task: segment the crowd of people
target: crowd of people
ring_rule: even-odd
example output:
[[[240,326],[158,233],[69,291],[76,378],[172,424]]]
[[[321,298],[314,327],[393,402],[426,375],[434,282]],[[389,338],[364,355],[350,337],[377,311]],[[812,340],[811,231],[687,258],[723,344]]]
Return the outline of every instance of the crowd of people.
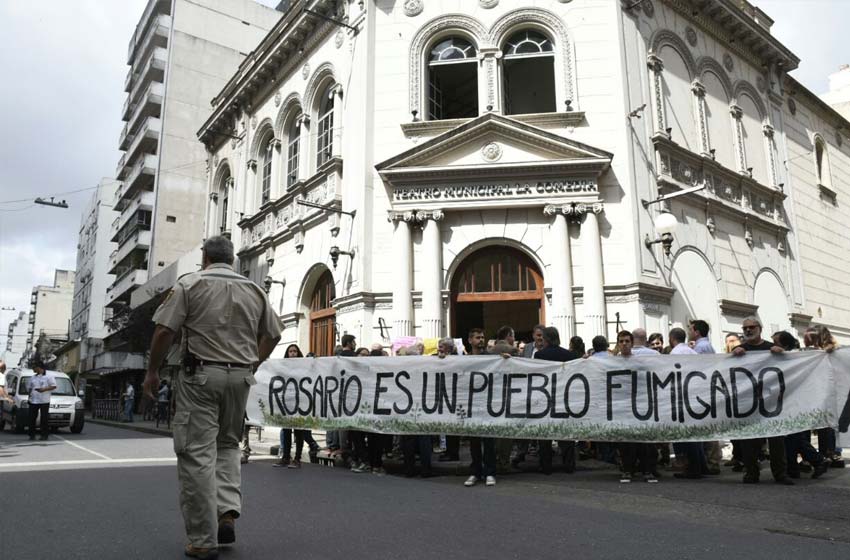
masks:
[[[660,466],[670,466],[676,478],[695,479],[721,474],[723,465],[743,474],[743,483],[754,484],[760,481],[760,461],[767,457],[775,483],[790,485],[806,471],[816,480],[833,467],[844,467],[841,450],[836,448],[836,434],[832,428],[816,429],[817,447],[813,445],[810,431],[775,437],[733,441],[731,458],[723,463],[722,443],[718,441],[665,444],[630,442],[619,443],[505,439],[469,436],[470,472],[463,485],[470,487],[482,482],[489,487],[496,484],[496,475],[520,468],[530,453],[537,453],[540,472],[551,475],[556,451],[565,472],[574,473],[579,458],[593,458],[619,465],[621,484],[643,479],[647,483],[658,483]],[[619,331],[613,345],[602,335],[594,336],[588,349],[580,336],[573,336],[563,348],[557,328],[537,324],[533,329],[533,340],[525,343],[516,340],[513,327],[505,326],[499,329],[494,339],[487,340],[483,329],[472,328],[462,348],[452,337],[439,340],[435,354],[439,357],[462,353],[475,355],[492,354],[561,362],[579,359],[598,359],[610,356],[713,354],[715,350],[709,338],[710,326],[705,320],[692,320],[686,329],[675,327],[666,334],[648,333],[642,328]],[[461,437],[448,435],[393,435],[348,430],[326,432],[326,451],[331,457],[342,461],[354,473],[385,474],[384,456],[402,456],[406,477],[417,476],[416,462],[418,458],[420,477],[433,477],[432,456],[435,445],[441,450],[438,461],[460,461]],[[813,326],[805,332],[802,344],[788,331],[774,332],[770,341],[764,339],[760,320],[756,316],[743,320],[741,334],[730,333],[725,338],[724,352],[739,356],[751,351],[790,352],[810,349],[831,352],[838,346],[826,326]],[[308,445],[311,460],[319,454],[320,448],[309,430],[281,429],[280,456],[276,466],[300,469],[304,442]],[[354,335],[344,335],[336,351],[338,356],[359,357],[386,357],[388,353],[379,343],[370,348],[357,347]],[[425,354],[425,345],[419,342],[396,350],[395,355],[412,356]],[[285,358],[304,357],[297,345],[291,343],[286,350]],[[295,440],[295,455],[291,452],[293,435]]]

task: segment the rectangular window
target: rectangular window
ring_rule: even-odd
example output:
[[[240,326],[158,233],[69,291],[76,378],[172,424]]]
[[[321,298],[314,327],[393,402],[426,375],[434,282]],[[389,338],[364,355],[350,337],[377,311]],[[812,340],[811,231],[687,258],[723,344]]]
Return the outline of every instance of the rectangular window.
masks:
[[[287,164],[287,179],[286,186],[290,187],[298,181],[299,153],[299,138],[297,134],[289,141],[287,155],[288,159]]]
[[[270,141],[266,146],[266,153],[263,161],[262,176],[262,189],[261,204],[267,203],[270,199],[271,175],[272,159],[273,143]]]
[[[321,167],[325,163],[330,160],[333,148],[333,106],[329,110],[321,116],[318,124],[317,161],[317,167]]]

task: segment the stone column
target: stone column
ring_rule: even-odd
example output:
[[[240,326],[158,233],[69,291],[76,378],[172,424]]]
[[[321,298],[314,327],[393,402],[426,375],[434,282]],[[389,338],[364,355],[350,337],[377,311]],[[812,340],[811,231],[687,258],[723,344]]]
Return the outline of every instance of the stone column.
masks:
[[[306,113],[302,113],[298,118],[299,148],[298,157],[297,182],[305,179],[310,176],[310,164],[315,161],[315,154],[310,150],[314,148],[311,144],[310,137],[310,116]]]
[[[413,334],[412,307],[411,293],[412,287],[412,253],[410,225],[414,218],[413,212],[389,212],[389,220],[394,223],[393,248],[392,253],[394,268],[398,273],[393,275],[393,293],[392,297],[393,313],[393,336],[408,336]]]
[[[571,212],[574,207],[570,206],[561,208],[548,204],[544,209],[544,214],[553,217],[551,229],[552,262],[551,279],[546,278],[546,284],[551,286],[552,308],[552,324],[558,329],[563,343],[575,334],[574,321],[575,313],[572,292],[573,283],[571,250],[567,218],[565,214]]]
[[[743,111],[738,105],[730,105],[730,113],[734,121],[733,125],[735,136],[735,141],[736,157],[738,165],[738,171],[741,173],[747,173],[744,140],[744,133],[742,119]]]
[[[662,83],[663,60],[651,52],[647,58],[647,64],[652,73],[651,77],[653,85],[653,100],[655,117],[654,122],[655,133],[664,135],[669,138],[669,134],[666,130],[666,118],[664,108],[663,81]]]
[[[604,280],[601,241],[598,219],[597,215],[602,213],[603,209],[602,203],[595,203],[588,206],[581,232],[584,255],[583,263],[584,271],[583,291],[585,332],[590,337],[601,334],[607,336],[606,311],[604,289]]]
[[[343,89],[341,84],[336,84],[332,89],[330,95],[334,95],[333,124],[332,137],[333,141],[332,148],[332,157],[341,157],[342,151],[341,140],[341,136],[343,128],[343,98],[342,100]]]
[[[775,130],[770,124],[763,124],[763,132],[767,146],[769,159],[768,160],[768,165],[769,179],[773,188],[780,190],[778,172],[776,165],[775,146],[774,140]]]
[[[711,157],[710,148],[710,142],[706,112],[706,90],[702,83],[698,80],[694,80],[691,85],[691,89],[695,97],[695,101],[697,109],[698,130],[699,136],[701,153],[706,157]]]
[[[422,282],[421,290],[422,294],[422,338],[438,338],[442,336],[442,246],[439,222],[445,217],[441,210],[418,212],[416,218],[423,223],[422,257],[423,261],[420,266]]]

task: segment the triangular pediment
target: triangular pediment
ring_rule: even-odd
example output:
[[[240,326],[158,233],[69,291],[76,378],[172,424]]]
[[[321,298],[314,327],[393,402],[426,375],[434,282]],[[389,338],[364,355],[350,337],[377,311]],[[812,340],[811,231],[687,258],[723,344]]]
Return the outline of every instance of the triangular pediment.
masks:
[[[443,133],[376,166],[377,170],[387,179],[432,171],[444,174],[462,174],[495,173],[499,171],[568,166],[599,174],[611,163],[612,154],[607,152],[507,117],[489,113],[465,123],[452,130]]]

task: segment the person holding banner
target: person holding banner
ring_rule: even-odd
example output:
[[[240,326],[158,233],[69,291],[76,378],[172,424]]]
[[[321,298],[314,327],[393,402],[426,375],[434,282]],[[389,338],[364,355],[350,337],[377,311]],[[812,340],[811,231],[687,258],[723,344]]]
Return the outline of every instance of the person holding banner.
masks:
[[[658,455],[655,445],[641,442],[623,442],[618,445],[621,454],[622,470],[620,483],[630,483],[636,470],[636,463],[640,463],[644,478],[647,483],[658,483],[656,472]],[[624,330],[617,334],[617,346],[620,357],[629,358],[636,354],[633,351],[634,337],[630,331]],[[659,354],[653,350],[643,347],[645,354]],[[642,332],[643,343],[647,337],[644,329],[635,329]]]
[[[494,438],[469,437],[471,460],[471,474],[463,484],[467,487],[473,486],[478,482],[484,479],[486,486],[495,486],[496,460],[495,442]],[[484,355],[487,344],[484,331],[480,328],[474,328],[469,331],[468,339],[471,355]]]
[[[568,362],[580,357],[575,353],[560,346],[560,339],[558,330],[554,327],[545,327],[542,332],[543,348],[537,351],[534,357],[535,359],[558,362]],[[538,440],[538,453],[541,472],[546,475],[552,475],[553,452],[551,440]],[[576,464],[575,447],[575,441],[563,441],[558,443],[567,473],[574,473]]]
[[[762,325],[757,317],[751,316],[744,320],[742,326],[744,339],[741,344],[733,350],[732,355],[737,356],[742,356],[749,351],[769,351],[775,353],[783,353],[783,348],[762,339]],[[754,439],[741,440],[740,444],[745,473],[743,479],[744,484],[758,484],[760,476],[759,455],[764,441],[763,437]],[[767,437],[770,456],[770,465],[772,474],[776,483],[784,485],[794,485],[793,481],[787,476],[787,463],[784,436]]]

